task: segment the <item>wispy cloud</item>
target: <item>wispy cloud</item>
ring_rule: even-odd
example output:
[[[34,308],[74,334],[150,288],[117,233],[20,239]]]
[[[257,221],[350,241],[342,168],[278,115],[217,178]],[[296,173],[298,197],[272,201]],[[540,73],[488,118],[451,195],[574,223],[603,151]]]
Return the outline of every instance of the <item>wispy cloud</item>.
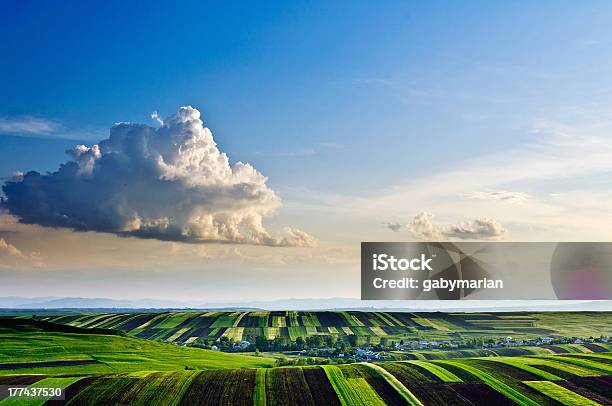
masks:
[[[530,198],[529,194],[523,192],[507,191],[480,191],[476,192],[466,193],[462,194],[462,196],[467,198],[481,200],[486,200],[503,201],[511,203],[520,203],[524,202]]]
[[[29,137],[51,138],[73,140],[99,140],[105,137],[105,129],[89,127],[81,128],[67,128],[59,121],[28,115],[22,116],[0,116],[0,134],[7,135]]]
[[[48,135],[56,132],[62,128],[58,122],[51,120],[30,116],[20,116],[16,117],[0,117],[0,133],[15,135]]]
[[[612,171],[612,121],[603,119],[592,125],[561,124],[557,122],[538,122],[528,129],[533,135],[529,141],[490,153],[465,159],[421,178],[413,177],[394,185],[368,190],[362,194],[348,195],[311,191],[301,197],[298,193],[291,208],[296,206],[296,201],[302,204],[301,211],[317,211],[339,223],[343,220],[360,238],[385,238],[384,227],[373,228],[372,213],[379,213],[390,219],[401,218],[408,212],[418,212],[425,208],[430,212],[436,213],[444,224],[459,225],[463,219],[493,218],[500,222],[513,238],[526,241],[543,240],[607,240],[612,237],[611,229],[600,226],[612,222],[612,209],[609,204],[612,194],[608,176]],[[477,224],[471,224],[464,230],[474,230]]]

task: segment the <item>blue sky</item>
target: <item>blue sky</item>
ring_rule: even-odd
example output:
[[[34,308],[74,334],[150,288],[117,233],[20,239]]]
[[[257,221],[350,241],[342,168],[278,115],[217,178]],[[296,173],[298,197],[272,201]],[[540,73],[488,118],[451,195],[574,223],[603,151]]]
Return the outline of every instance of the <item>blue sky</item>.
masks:
[[[421,212],[435,213],[435,220],[448,225],[486,216],[504,226],[508,239],[606,239],[609,235],[595,225],[612,219],[605,203],[611,195],[606,149],[610,144],[612,76],[612,5],[602,1],[433,2],[301,2],[109,2],[104,4],[31,2],[5,4],[0,20],[0,176],[6,178],[16,171],[55,171],[67,158],[64,151],[79,142],[91,145],[108,136],[108,128],[115,122],[126,121],[156,125],[149,115],[154,111],[167,118],[180,106],[191,105],[201,110],[203,120],[231,161],[247,161],[269,178],[268,185],[282,197],[283,207],[267,221],[272,230],[291,223],[318,238],[320,261],[302,269],[305,276],[315,269],[337,269],[339,281],[355,275],[355,248],[360,240],[403,240],[411,238],[407,230],[395,234],[380,224],[397,222],[405,225]],[[343,295],[357,294],[357,284],[341,290]],[[312,291],[296,289],[295,295],[309,295]],[[42,247],[24,247],[24,251],[44,251]],[[576,217],[568,224],[566,214]]]
[[[34,115],[59,122],[72,139],[83,133],[92,140],[104,135],[114,121],[146,122],[153,109],[167,116],[180,105],[191,104],[203,110],[204,119],[223,147],[237,158],[257,164],[264,172],[279,171],[270,181],[281,186],[302,175],[296,166],[308,165],[309,177],[299,181],[333,188],[358,186],[342,169],[331,180],[327,172],[342,167],[373,181],[386,177],[396,178],[405,170],[405,150],[434,150],[442,162],[493,149],[527,138],[520,121],[569,101],[583,101],[602,85],[601,79],[582,75],[583,70],[601,70],[611,62],[607,43],[611,7],[602,1],[584,4],[549,2],[488,5],[484,2],[387,2],[384,8],[368,2],[302,2],[256,4],[234,3],[224,6],[203,2],[182,2],[180,8],[167,3],[110,2],[103,7],[77,2],[59,7],[54,3],[14,2],[1,19],[2,53],[0,113],[4,116]],[[412,157],[414,170],[425,165],[425,173],[435,164],[419,153]],[[377,165],[362,165],[363,159],[377,160]],[[305,155],[315,150],[328,159]],[[331,151],[327,143],[345,147]],[[282,155],[272,160],[266,154]]]

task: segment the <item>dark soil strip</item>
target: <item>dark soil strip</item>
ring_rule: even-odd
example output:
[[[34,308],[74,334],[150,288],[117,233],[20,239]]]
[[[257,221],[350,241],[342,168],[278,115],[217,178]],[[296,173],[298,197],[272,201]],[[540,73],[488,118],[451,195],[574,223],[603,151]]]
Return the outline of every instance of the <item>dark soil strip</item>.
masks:
[[[368,366],[360,365],[356,365],[357,368],[368,383],[385,402],[387,405],[406,405],[408,404],[405,399],[398,394],[398,393],[386,380],[379,376],[374,374],[372,370]]]
[[[303,367],[303,373],[310,390],[312,396],[316,405],[324,405],[337,406],[341,405],[340,401],[337,394],[330,383],[324,370],[320,367]]]
[[[42,375],[18,375],[16,376],[4,376],[0,377],[0,385],[30,385],[46,377]]]
[[[32,384],[46,377],[41,375],[37,376],[23,376],[6,376],[0,377],[0,386],[15,386],[20,385],[27,386]],[[0,393],[0,400],[1,400],[9,396],[8,390],[2,390]]]
[[[582,396],[592,400],[602,405],[607,406],[612,406],[612,401],[608,398],[602,396],[587,389],[577,385],[571,382],[565,381],[558,381],[557,384],[566,388]]]
[[[138,378],[130,378],[114,375],[108,376],[94,377],[84,386],[77,392],[66,397],[66,405],[96,405],[100,404],[109,405],[113,405],[122,404],[122,399],[127,392],[136,384],[141,380]]]
[[[194,330],[195,329],[190,329],[183,333],[177,338],[173,341],[180,342],[184,342],[193,336],[200,337],[193,334]]]
[[[597,344],[589,343],[582,344],[582,345],[594,352],[606,352],[607,350],[606,348]]]
[[[495,362],[493,357],[493,360],[468,360],[469,365],[475,366],[495,377],[499,377],[500,374],[511,378],[516,381],[527,381],[540,380],[543,379],[529,372],[523,370],[518,367],[513,366],[497,362]]]
[[[456,391],[450,386],[447,384],[438,384],[426,383],[415,387],[410,387],[408,388],[423,404],[428,406],[465,405],[472,405],[471,401],[464,395]],[[472,384],[463,384],[467,386]],[[483,404],[490,404],[488,403],[480,403]]]
[[[156,334],[160,332],[160,329],[151,328],[147,327],[146,329],[136,334],[137,337],[145,339],[149,339]]]
[[[553,351],[556,354],[568,353],[570,352],[566,349],[558,346],[549,345],[551,346],[544,346],[543,348],[549,349]]]
[[[191,327],[196,328],[208,328],[215,322],[217,318],[214,316],[209,316],[199,315],[193,319],[189,319],[189,323]]]
[[[275,368],[267,371],[266,376],[266,402],[268,406],[291,405],[300,405],[317,406],[301,368]]]
[[[426,405],[465,405],[470,403],[464,398],[445,384],[434,382],[439,382],[439,378],[425,370],[406,363],[397,363],[382,363],[378,364],[393,375],[420,400]]]
[[[612,376],[601,376],[599,377],[576,377],[567,380],[570,382],[587,389],[591,391],[608,399],[612,399]]]
[[[258,327],[259,325],[259,316],[253,316],[247,315],[243,317],[242,318],[237,326],[241,327]]]
[[[532,365],[533,367],[553,374],[563,379],[571,379],[575,377],[576,377],[576,375],[566,371],[561,370],[549,365]]]
[[[412,327],[414,328],[418,326],[418,324],[412,320],[413,314],[411,313],[389,312],[388,314],[392,316],[396,319],[398,320],[407,327]]]
[[[375,317],[375,315],[371,313],[364,313],[360,312],[358,313],[352,313],[355,317],[367,327],[373,326],[373,325],[370,319]],[[377,322],[378,321],[380,319],[376,318]],[[385,324],[387,323],[383,324],[383,325],[387,325]],[[382,324],[382,320],[381,323]]]
[[[66,388],[64,393],[65,395],[64,400],[49,400],[44,403],[44,406],[56,406],[65,405],[67,400],[75,397],[82,389],[86,387],[93,382],[97,378],[91,377],[86,377],[74,383]]]
[[[4,370],[21,369],[28,368],[51,367],[76,366],[81,365],[98,364],[102,362],[95,360],[67,360],[65,361],[54,361],[40,362],[18,363],[0,364],[0,370]]]
[[[206,371],[197,375],[192,381],[184,395],[179,405],[187,406],[188,405],[199,405],[204,404],[217,405],[221,404],[224,389],[226,385],[226,380],[229,374],[229,371]]]
[[[156,315],[152,314],[145,314],[143,315],[137,315],[128,320],[125,324],[122,325],[118,328],[125,332],[128,332],[142,325],[153,318]]]
[[[340,313],[332,312],[316,312],[317,319],[318,319],[322,326],[330,327],[336,327],[351,326],[348,322]]]
[[[252,369],[242,369],[238,370],[230,370],[204,371],[194,378],[184,395],[180,403],[181,406],[204,405],[228,405],[249,406],[253,405],[253,393],[255,385],[255,380],[256,370]]]
[[[449,387],[473,404],[478,405],[494,405],[498,406],[515,405],[515,402],[501,394],[485,384],[469,383],[450,383]]]
[[[88,328],[96,324],[100,324],[101,325],[106,321],[111,318],[117,316],[114,314],[108,314],[99,318],[94,316],[88,321],[79,325],[78,327],[84,328]]]

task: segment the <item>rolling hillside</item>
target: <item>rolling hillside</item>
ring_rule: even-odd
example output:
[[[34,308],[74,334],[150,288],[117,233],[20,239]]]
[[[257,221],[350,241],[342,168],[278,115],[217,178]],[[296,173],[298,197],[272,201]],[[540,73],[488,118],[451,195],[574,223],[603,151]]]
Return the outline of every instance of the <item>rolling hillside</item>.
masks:
[[[271,340],[279,337],[292,342],[298,337],[317,335],[344,337],[352,335],[359,337],[362,343],[378,343],[382,340],[420,339],[445,340],[454,338],[493,337],[511,336],[524,339],[545,336],[589,337],[612,334],[612,312],[514,313],[455,313],[365,312],[351,311],[333,312],[260,311],[256,312],[183,312],[111,314],[93,314],[46,316],[44,320],[76,327],[115,329],[140,338],[158,341],[189,344],[196,344],[226,336],[234,341],[247,340],[260,336]]]
[[[252,369],[224,369],[201,371],[180,371],[78,375],[63,375],[61,379],[43,375],[0,376],[0,385],[21,383],[32,386],[61,385],[67,388],[67,405],[95,404],[158,405],[286,405],[290,404],[311,405],[476,405],[487,404],[510,405],[610,405],[612,396],[612,355],[606,354],[567,355],[485,359],[480,358],[448,361],[412,361],[385,363],[362,363],[346,365]],[[0,405],[17,404],[5,398]]]
[[[224,368],[267,367],[273,365],[274,359],[175,346],[132,337],[112,331],[100,329],[92,330],[59,325],[41,321],[0,319],[0,375],[19,374],[51,374],[60,371],[64,373],[107,373],[151,370],[158,371],[185,370],[185,367],[203,369]]]
[[[420,352],[418,360],[275,367],[271,358],[230,354],[140,339],[99,326],[88,329],[32,319],[0,319],[0,385],[25,385],[29,387],[61,387],[66,389],[66,402],[58,402],[43,398],[27,400],[29,405],[67,404],[72,405],[105,404],[144,405],[308,405],[480,405],[487,404],[510,405],[612,405],[612,355],[607,345],[569,345],[561,348],[568,353],[553,354],[541,349],[538,355],[454,358],[449,354]],[[0,406],[27,404],[20,400],[3,398],[0,393]],[[481,355],[480,350],[472,350],[474,355]],[[166,319],[173,320],[174,314]]]

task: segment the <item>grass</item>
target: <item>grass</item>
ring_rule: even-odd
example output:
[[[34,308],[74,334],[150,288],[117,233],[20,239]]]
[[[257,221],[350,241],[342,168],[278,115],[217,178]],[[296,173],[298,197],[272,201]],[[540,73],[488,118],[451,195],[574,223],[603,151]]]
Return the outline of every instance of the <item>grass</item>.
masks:
[[[358,377],[353,377],[349,378],[345,377],[342,371],[338,366],[327,365],[322,367],[339,398],[342,405],[386,405],[382,399],[376,392],[367,382],[364,378]]]
[[[132,348],[127,355],[115,344],[115,359],[121,358],[128,364],[135,363],[131,357],[139,356],[146,361],[139,361],[132,367],[122,368],[125,372],[100,373],[84,372],[85,376],[70,376],[84,371],[74,372],[72,366],[49,368],[50,372],[62,376],[39,378],[29,375],[0,376],[0,383],[17,385],[20,381],[27,385],[45,387],[61,386],[67,388],[68,397],[67,404],[118,404],[147,405],[151,404],[180,405],[196,403],[249,406],[298,404],[363,405],[403,404],[416,405],[446,405],[461,401],[466,393],[478,404],[488,397],[503,405],[505,400],[523,405],[539,405],[554,400],[566,405],[595,405],[588,391],[581,391],[584,382],[597,382],[599,393],[611,393],[612,384],[606,381],[610,365],[601,362],[608,353],[603,353],[596,358],[570,357],[566,355],[448,360],[365,363],[300,367],[212,369],[200,371],[183,370],[182,362],[177,362],[174,351],[181,351],[190,349],[159,343],[149,343],[167,352],[164,359],[168,362],[164,371],[155,370],[162,364],[152,363],[148,351],[138,353]],[[45,399],[29,399],[28,401],[2,400],[0,405],[41,405]],[[99,334],[46,333],[50,335],[85,336],[84,340],[98,345]],[[148,343],[143,340],[111,335],[107,338]],[[582,373],[589,372],[583,378],[568,372],[568,368]],[[209,355],[210,351],[191,349],[194,351]],[[107,368],[113,362],[103,363]],[[220,356],[230,355],[214,352]],[[245,356],[250,360],[259,358]],[[139,370],[132,370],[139,367],[147,367]],[[549,382],[554,378],[560,382]]]
[[[604,378],[594,378],[612,374],[612,354],[598,351],[610,350],[611,345],[559,345],[548,348],[535,347],[401,352],[420,359],[407,361],[307,367],[270,368],[276,360],[270,356],[260,357],[243,354],[232,354],[168,344],[162,341],[191,341],[224,335],[237,341],[251,335],[304,337],[328,332],[338,335],[357,334],[363,343],[417,333],[423,338],[454,333],[477,337],[483,324],[489,326],[488,335],[507,334],[515,326],[520,326],[517,335],[564,326],[571,330],[583,332],[599,328],[604,335],[612,321],[607,313],[542,315],[533,313],[518,315],[337,312],[259,312],[182,312],[48,316],[48,322],[26,318],[0,319],[0,376],[0,380],[37,379],[30,374],[44,374],[49,376],[31,385],[44,385],[51,378],[72,390],[72,404],[112,403],[117,404],[176,404],[205,399],[212,404],[269,405],[298,403],[306,404],[378,405],[404,403],[415,405],[452,403],[463,398],[453,389],[499,397],[500,404],[506,398],[523,405],[536,405],[554,399],[566,404],[595,404],[571,384],[576,379],[596,379],[605,391],[608,386]],[[591,326],[579,326],[574,318],[590,322]],[[148,340],[130,336],[135,330]],[[34,406],[45,401],[32,399]]]
[[[32,365],[26,368],[0,369],[0,375],[21,374],[54,374],[60,371],[67,374],[78,373],[86,374],[99,373],[131,372],[144,370],[161,371],[183,370],[187,367],[199,369],[271,367],[275,359],[264,357],[257,357],[184,347],[154,342],[131,337],[111,334],[92,334],[71,329],[69,333],[63,332],[40,331],[34,330],[40,323],[30,320],[25,328],[15,327],[9,329],[4,323],[0,322],[4,332],[0,349],[0,364],[30,363],[56,361],[75,361],[89,360],[98,362],[92,364],[55,367]]]
[[[598,406],[598,403],[580,395],[553,382],[545,381],[526,381],[525,384],[554,400],[564,405],[571,406]]]
[[[266,375],[267,369],[259,369],[256,373],[256,380],[253,397],[255,406],[266,406]]]

